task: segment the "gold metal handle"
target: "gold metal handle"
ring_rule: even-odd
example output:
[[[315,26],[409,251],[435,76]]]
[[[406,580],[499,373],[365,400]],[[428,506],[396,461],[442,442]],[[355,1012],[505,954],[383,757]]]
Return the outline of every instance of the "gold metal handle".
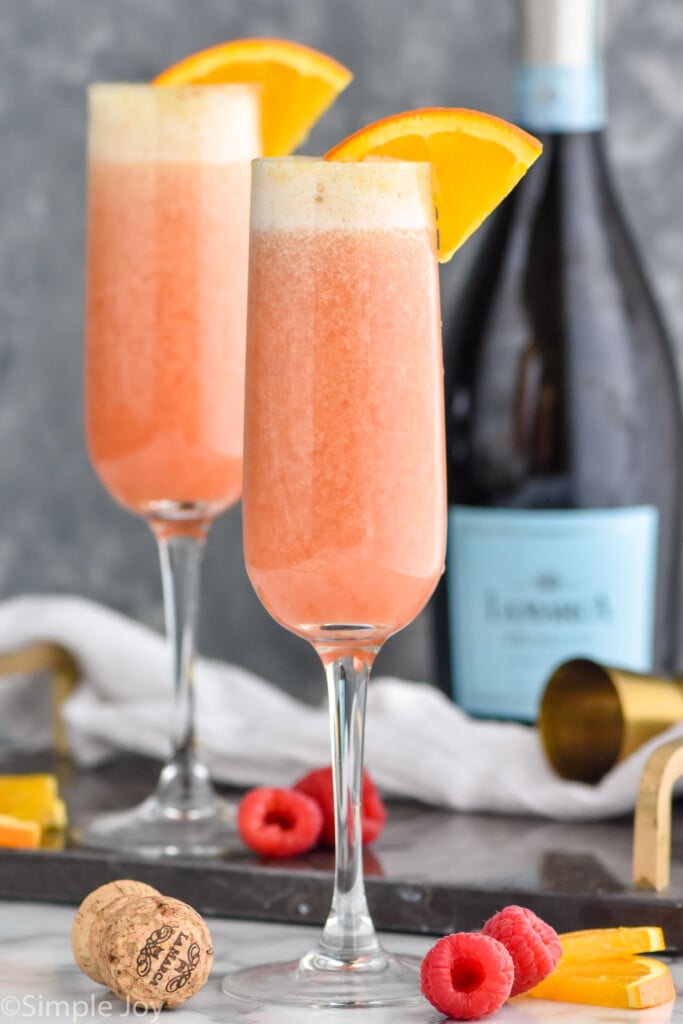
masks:
[[[662,745],[653,751],[646,763],[642,774],[637,799],[634,821],[633,882],[636,887],[660,891],[668,886],[670,878],[672,801],[674,784],[683,774],[683,740],[675,739]]]
[[[64,702],[73,690],[80,676],[80,667],[71,653],[64,646],[51,642],[37,642],[26,647],[0,653],[0,677],[47,672],[52,676],[52,707],[55,751],[65,756],[69,754],[67,738],[63,723],[61,711]]]

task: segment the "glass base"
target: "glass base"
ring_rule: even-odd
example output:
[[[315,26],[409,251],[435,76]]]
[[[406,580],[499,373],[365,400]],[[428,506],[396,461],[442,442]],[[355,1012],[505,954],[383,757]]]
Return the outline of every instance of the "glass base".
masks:
[[[80,845],[128,852],[151,857],[167,856],[188,857],[204,857],[219,856],[242,848],[236,828],[236,807],[215,795],[199,809],[182,810],[164,803],[156,793],[131,810],[103,815],[92,820],[82,831],[79,838]]]
[[[423,1001],[419,984],[420,958],[385,953],[348,962],[334,960],[314,949],[301,960],[263,965],[240,969],[227,975],[222,984],[223,994],[254,1004],[307,1007],[316,1009],[416,1005]]]

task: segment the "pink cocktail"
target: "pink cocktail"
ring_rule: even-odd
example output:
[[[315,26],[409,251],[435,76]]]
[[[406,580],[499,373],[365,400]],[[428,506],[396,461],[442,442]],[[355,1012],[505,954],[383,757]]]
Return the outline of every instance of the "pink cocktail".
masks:
[[[241,494],[244,368],[251,157],[259,152],[256,100],[248,87],[167,89],[136,86],[96,86],[91,91],[91,133],[88,198],[87,391],[87,432],[90,457],[104,485],[122,504],[141,515],[162,516],[171,503],[189,504],[213,514],[235,503]]]
[[[168,631],[173,652],[176,690],[173,761],[164,770],[157,793],[131,814],[96,820],[87,835],[87,841],[153,852],[182,853],[218,852],[226,843],[229,810],[214,795],[206,771],[194,754],[191,683],[199,565],[204,538],[215,515],[237,502],[241,494],[251,158],[260,153],[259,99],[249,85],[165,88],[140,85],[95,85],[90,91],[86,337],[86,424],[89,455],[104,486],[120,503],[147,520],[159,540]]]
[[[412,620],[425,605],[443,569],[446,514],[441,342],[435,218],[429,165],[388,161],[345,163],[292,159],[255,161],[253,178],[245,426],[244,551],[249,578],[263,603],[281,624],[312,642],[324,664],[328,680],[336,809],[336,873],[332,908],[320,942],[301,961],[247,969],[226,977],[224,991],[247,999],[312,1006],[396,1005],[419,998],[415,962],[387,954],[379,945],[365,901],[361,860],[361,777],[366,687],[374,657],[386,638]]]
[[[365,165],[353,174],[343,165],[290,163],[258,165],[253,225],[249,368],[250,398],[247,412],[248,466],[244,543],[247,568],[252,584],[271,614],[285,626],[314,640],[321,638],[320,627],[332,623],[365,624],[378,643],[413,619],[426,603],[442,570],[444,553],[444,493],[439,298],[431,195],[427,168],[422,174],[423,194],[415,183],[421,179],[412,165]],[[259,200],[259,189],[270,190],[275,211]],[[378,188],[385,188],[385,207],[371,197]],[[413,188],[411,199],[399,202],[400,188]]]

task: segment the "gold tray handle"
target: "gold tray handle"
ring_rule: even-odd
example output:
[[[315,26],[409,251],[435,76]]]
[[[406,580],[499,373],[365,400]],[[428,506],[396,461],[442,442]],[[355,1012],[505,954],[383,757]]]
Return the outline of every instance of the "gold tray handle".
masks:
[[[18,649],[0,653],[0,677],[35,674],[41,672],[48,672],[52,679],[52,709],[55,750],[61,755],[69,755],[68,744],[62,716],[62,706],[75,687],[81,675],[80,668],[75,658],[66,648],[59,644],[45,641],[32,644]]]
[[[672,802],[674,785],[683,774],[683,740],[677,739],[663,744],[652,752],[644,767],[639,787],[634,818],[633,881],[635,887],[660,891],[668,886],[670,878]]]

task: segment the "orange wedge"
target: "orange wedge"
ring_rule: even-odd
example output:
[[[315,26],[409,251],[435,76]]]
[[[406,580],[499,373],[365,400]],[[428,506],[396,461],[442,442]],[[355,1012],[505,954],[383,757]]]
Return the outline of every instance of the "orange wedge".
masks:
[[[598,928],[559,934],[562,950],[561,965],[571,960],[591,960],[640,954],[665,950],[665,943],[662,928],[654,926],[638,926],[632,927]]]
[[[154,79],[154,84],[167,86],[222,83],[258,83],[262,89],[261,111],[263,152],[265,156],[281,156],[290,154],[304,142],[313,126],[352,80],[352,72],[330,57],[314,49],[287,40],[254,38],[230,41],[193,54],[165,70]]]
[[[534,137],[502,119],[477,111],[459,108],[427,108],[394,115],[373,123],[345,139],[326,154],[326,159],[357,162],[370,158],[388,158],[431,163],[435,204],[438,218],[440,262],[447,262],[454,253],[513,188],[541,153],[543,147]]]
[[[643,1009],[673,1000],[675,994],[672,977],[666,964],[650,958],[634,956],[623,956],[603,959],[560,962],[551,975],[526,994],[534,998],[620,1008]]]
[[[24,820],[8,815],[0,815],[0,847],[11,848],[35,848],[39,846],[41,835],[41,827],[39,823]]]
[[[55,775],[44,773],[20,775],[0,775],[0,814],[38,823],[45,828],[63,828],[66,824],[66,808],[64,802],[58,797],[58,784]]]

